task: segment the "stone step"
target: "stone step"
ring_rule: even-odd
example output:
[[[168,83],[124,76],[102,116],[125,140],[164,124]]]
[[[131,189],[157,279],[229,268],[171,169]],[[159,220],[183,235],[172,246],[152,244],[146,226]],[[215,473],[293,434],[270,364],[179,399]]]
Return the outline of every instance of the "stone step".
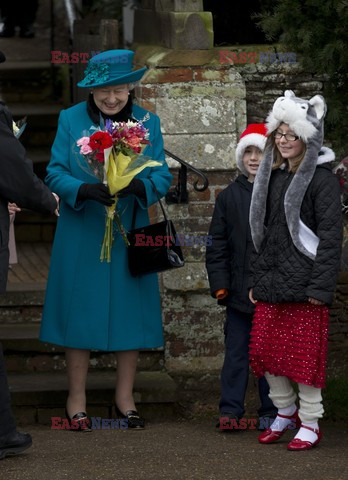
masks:
[[[39,103],[49,101],[61,95],[61,86],[56,82],[60,75],[59,70],[60,67],[47,61],[8,61],[3,64],[1,79],[1,93],[8,104],[12,104],[20,102],[35,102]]]
[[[17,250],[21,248],[21,244],[25,245],[28,242],[36,242],[40,243],[43,242],[51,244],[53,242],[57,219],[56,215],[50,215],[40,214],[27,210],[23,210],[17,214],[14,223],[15,235],[17,246]],[[13,269],[17,269],[15,265]]]
[[[20,289],[11,289],[12,285],[8,281],[7,291],[0,295],[0,325],[2,326],[11,324],[12,325],[19,324],[36,323],[40,322],[42,308],[44,300],[44,288],[40,290],[37,285],[37,282],[23,279]]]
[[[41,72],[50,70],[52,67],[52,65],[55,66],[58,64],[52,64],[51,62],[42,60],[40,61],[35,61],[31,60],[27,61],[15,61],[7,60],[2,66],[2,79],[10,78],[15,72],[18,76],[26,74],[26,76],[32,74],[34,78],[40,70]]]
[[[47,117],[51,119],[51,124],[54,125],[54,119],[56,119],[62,109],[64,108],[62,104],[54,103],[48,103],[44,104],[40,103],[28,103],[23,102],[19,103],[14,103],[12,104],[8,103],[8,106],[11,112],[13,117],[20,117],[27,116],[30,121],[30,126],[32,126],[34,121],[41,117]]]
[[[67,396],[67,379],[65,373],[34,373],[32,374],[10,374],[8,378],[11,394],[12,407],[19,423],[24,424],[42,423],[51,424],[51,417],[64,417],[64,409]],[[169,414],[174,414],[178,395],[176,383],[163,369],[162,371],[142,372],[137,373],[134,386],[134,398],[139,408],[140,413],[150,420],[152,416],[156,421],[162,414],[166,418]],[[100,416],[104,418],[112,418],[112,408],[115,385],[115,372],[99,372],[89,372],[87,379],[87,397],[88,415],[93,416]]]
[[[6,324],[0,326],[0,338],[6,357],[6,361],[7,371],[15,373],[24,372],[52,372],[65,371],[65,364],[64,347],[41,342],[38,338],[40,328],[39,324]],[[138,363],[138,371],[154,371],[163,368],[164,360],[164,355],[163,350],[148,350],[140,352]],[[90,370],[115,371],[117,366],[116,358],[114,352],[100,352],[92,351],[90,359]]]
[[[27,157],[31,160],[34,165],[34,170],[37,165],[39,165],[44,164],[46,168],[51,156],[51,149],[48,145],[43,147],[28,147],[26,151],[27,155]]]
[[[46,169],[50,159],[51,155],[51,146],[47,145],[46,146],[36,147],[31,147],[29,146],[26,150],[28,158],[32,161],[33,165],[34,173],[42,180],[44,180],[47,174]]]
[[[46,152],[51,148],[56,134],[58,122],[58,118],[60,111],[65,107],[60,103],[38,102],[36,103],[27,103],[23,102],[19,103],[8,103],[8,106],[15,121],[26,116],[27,118],[27,126],[20,139],[21,142],[27,150],[33,148],[37,151],[42,148]]]

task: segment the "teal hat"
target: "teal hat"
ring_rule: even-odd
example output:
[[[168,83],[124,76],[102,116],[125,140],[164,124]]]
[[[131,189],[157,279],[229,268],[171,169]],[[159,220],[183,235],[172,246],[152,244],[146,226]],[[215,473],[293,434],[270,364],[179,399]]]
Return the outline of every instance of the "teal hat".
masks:
[[[77,84],[78,87],[89,88],[131,83],[139,81],[147,70],[146,66],[135,71],[132,64],[134,55],[134,52],[129,50],[108,50],[92,57],[89,61],[87,68],[84,73],[85,75],[84,79]]]

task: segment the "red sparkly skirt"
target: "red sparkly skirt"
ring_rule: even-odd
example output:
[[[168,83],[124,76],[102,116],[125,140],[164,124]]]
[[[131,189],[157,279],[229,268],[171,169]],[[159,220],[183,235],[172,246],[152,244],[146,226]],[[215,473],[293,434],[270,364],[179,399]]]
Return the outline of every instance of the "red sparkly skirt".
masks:
[[[252,325],[249,350],[251,367],[256,377],[262,377],[266,371],[277,376],[285,376],[294,382],[321,388],[325,388],[325,370],[327,357],[329,314],[328,306],[318,306],[307,303],[283,303],[275,304],[263,302],[257,302]]]

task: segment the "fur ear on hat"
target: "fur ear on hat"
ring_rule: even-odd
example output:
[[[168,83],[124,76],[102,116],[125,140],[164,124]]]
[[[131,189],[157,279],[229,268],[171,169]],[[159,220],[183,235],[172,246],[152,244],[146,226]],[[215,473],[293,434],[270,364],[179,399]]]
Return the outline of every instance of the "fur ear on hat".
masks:
[[[291,90],[286,90],[284,93],[284,97],[291,98],[291,97],[295,97],[295,93]]]
[[[320,95],[316,95],[309,100],[309,104],[313,106],[317,116],[318,120],[320,120],[326,113],[326,104],[324,98]]]

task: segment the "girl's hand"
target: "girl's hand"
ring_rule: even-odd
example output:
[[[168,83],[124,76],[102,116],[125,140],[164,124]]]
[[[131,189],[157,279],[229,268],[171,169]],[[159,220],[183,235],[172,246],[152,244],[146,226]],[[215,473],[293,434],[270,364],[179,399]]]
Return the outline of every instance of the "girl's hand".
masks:
[[[8,210],[10,215],[12,215],[16,213],[21,211],[21,208],[19,207],[14,203],[8,203]]]
[[[253,297],[253,289],[250,289],[249,294],[249,298],[252,303],[255,304],[257,303],[257,299],[256,301]]]
[[[324,302],[323,302],[311,297],[308,297],[308,302],[314,305],[320,306],[324,305]]]

